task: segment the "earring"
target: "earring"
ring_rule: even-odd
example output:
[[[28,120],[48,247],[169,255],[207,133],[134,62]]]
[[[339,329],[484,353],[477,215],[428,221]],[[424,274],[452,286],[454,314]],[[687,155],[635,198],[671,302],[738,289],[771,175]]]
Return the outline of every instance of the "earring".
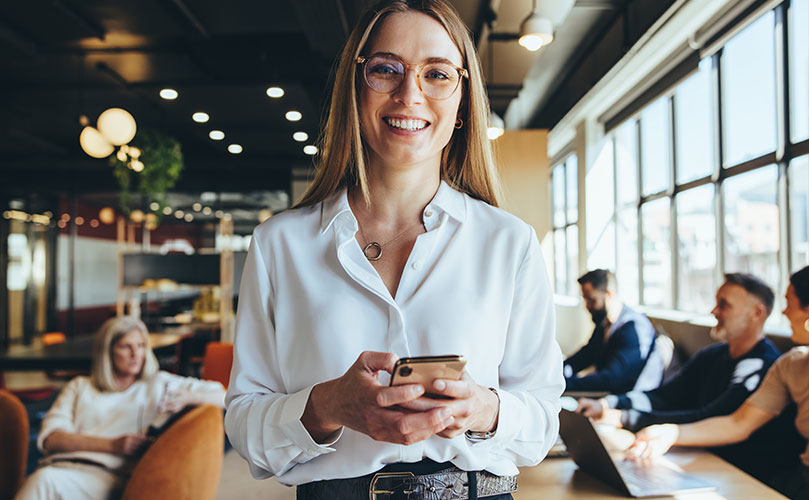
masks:
[[[455,129],[459,129],[463,127],[463,120],[459,117],[458,117],[455,123],[454,127]]]

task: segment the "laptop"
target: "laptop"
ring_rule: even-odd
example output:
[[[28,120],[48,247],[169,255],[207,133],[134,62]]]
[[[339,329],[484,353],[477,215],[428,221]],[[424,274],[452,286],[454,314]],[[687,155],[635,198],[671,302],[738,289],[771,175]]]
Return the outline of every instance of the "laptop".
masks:
[[[647,462],[643,463],[624,459],[623,452],[611,456],[589,418],[562,408],[560,415],[560,435],[570,455],[581,470],[592,475],[632,497],[674,496],[682,493],[701,492],[715,490],[715,486],[700,479],[673,469],[662,463]]]

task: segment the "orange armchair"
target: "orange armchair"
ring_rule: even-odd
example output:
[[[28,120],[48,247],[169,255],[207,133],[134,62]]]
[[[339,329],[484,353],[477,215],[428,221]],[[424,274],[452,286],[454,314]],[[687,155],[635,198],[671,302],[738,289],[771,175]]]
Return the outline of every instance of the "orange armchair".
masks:
[[[12,500],[24,479],[28,451],[29,423],[27,413],[25,408],[19,399],[7,390],[0,389],[0,441],[3,450],[0,454],[0,500]]]
[[[224,449],[224,432],[222,410],[212,405],[204,405],[193,409],[170,426],[148,449],[135,467],[122,495],[123,500],[147,499],[152,500],[211,500],[215,498],[220,478]]]
[[[202,374],[202,378],[209,380],[219,381],[227,389],[233,360],[233,343],[211,342],[207,344],[203,363]]]

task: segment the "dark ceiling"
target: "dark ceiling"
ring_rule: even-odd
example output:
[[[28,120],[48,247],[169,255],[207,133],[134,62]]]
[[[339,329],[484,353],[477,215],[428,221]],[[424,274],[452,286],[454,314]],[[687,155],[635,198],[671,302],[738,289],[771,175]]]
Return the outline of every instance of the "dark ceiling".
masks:
[[[24,2],[0,2],[0,162],[0,194],[23,197],[33,192],[80,193],[117,190],[107,162],[87,157],[79,147],[80,115],[86,115],[92,123],[108,107],[124,107],[136,118],[139,129],[156,129],[181,141],[186,168],[177,187],[177,192],[289,190],[292,173],[310,170],[313,158],[303,153],[303,145],[314,143],[327,96],[328,80],[333,61],[353,25],[371,0],[118,0],[28,0]],[[589,89],[670,4],[671,0],[578,0],[552,45],[537,55],[521,49],[512,37],[531,8],[531,0],[452,0],[478,40],[495,111],[502,115],[533,73],[540,73],[546,82],[528,86],[542,96],[527,127],[551,127]],[[178,90],[180,97],[170,102],[159,97],[159,90],[168,87]],[[286,90],[281,99],[269,99],[265,90],[274,84]],[[211,115],[208,124],[193,123],[191,115],[199,110]],[[304,118],[292,124],[283,117],[287,110],[299,110]],[[225,141],[213,141],[207,137],[212,128],[225,131]],[[309,140],[303,143],[292,140],[293,131],[308,132]],[[226,150],[230,143],[243,145],[243,152],[235,156]],[[497,40],[493,54],[486,53],[491,32]]]

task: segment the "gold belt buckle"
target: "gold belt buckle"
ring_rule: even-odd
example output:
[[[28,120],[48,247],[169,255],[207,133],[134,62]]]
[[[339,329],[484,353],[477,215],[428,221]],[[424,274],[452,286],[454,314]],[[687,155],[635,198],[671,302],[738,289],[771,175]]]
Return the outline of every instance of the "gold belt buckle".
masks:
[[[378,500],[376,495],[380,494],[391,495],[395,493],[395,491],[387,490],[377,490],[376,488],[378,480],[385,478],[404,478],[415,477],[415,474],[411,472],[403,472],[399,473],[395,472],[381,472],[375,474],[372,478],[369,490],[369,496],[370,500]],[[409,496],[413,492],[410,490],[406,490],[402,492]]]

